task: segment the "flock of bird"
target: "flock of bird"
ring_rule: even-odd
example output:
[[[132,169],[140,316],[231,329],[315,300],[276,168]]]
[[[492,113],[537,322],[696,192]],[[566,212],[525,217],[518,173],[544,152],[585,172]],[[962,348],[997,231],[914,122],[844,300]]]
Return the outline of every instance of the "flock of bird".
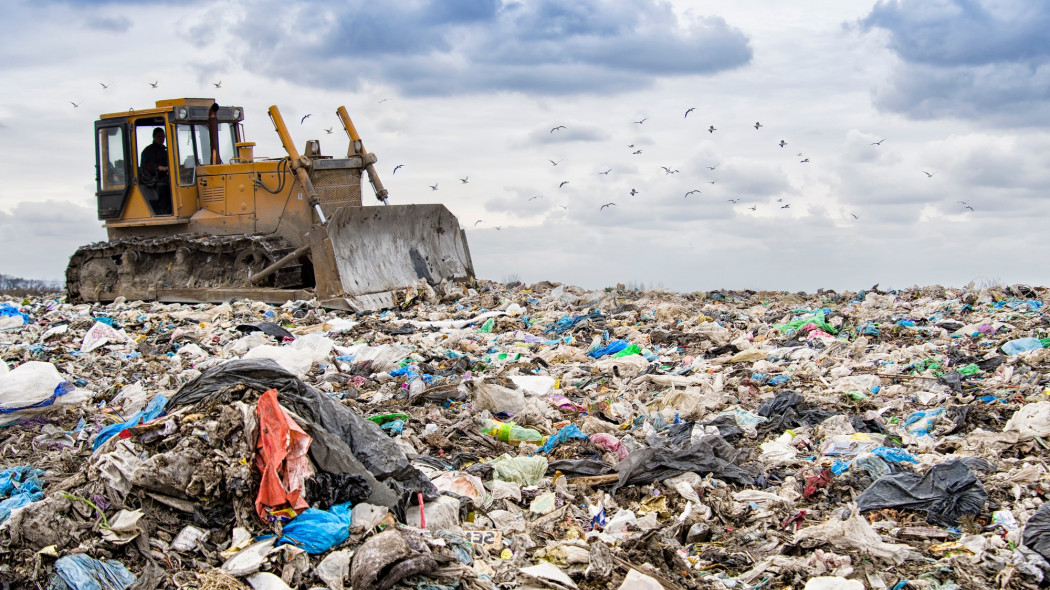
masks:
[[[550,128],[549,135],[569,129],[566,125],[559,124]],[[678,174],[680,170],[666,166],[660,166],[666,175]],[[632,150],[630,155],[639,155],[644,152],[634,144],[628,144],[627,148]],[[683,198],[702,194],[701,189],[695,188],[684,193]],[[599,211],[617,206],[617,202],[606,202],[599,207]],[[687,119],[697,107],[689,107],[684,112],[683,118]],[[631,123],[643,126],[650,117],[644,117]],[[607,176],[613,171],[612,167],[597,172],[598,175]],[[634,197],[642,193],[635,188],[631,188],[627,195]],[[718,129],[713,124],[704,129],[710,134],[714,134]],[[812,162],[800,152],[796,156],[804,158],[798,161],[803,164]],[[789,144],[784,138],[775,144],[783,149]],[[884,138],[869,144],[875,147],[881,146],[887,139]],[[967,210],[973,213],[974,207],[962,201],[958,201]],[[301,127],[313,113],[307,113],[300,118]],[[764,126],[760,121],[756,121],[753,126],[756,131],[760,131]],[[405,164],[397,164],[390,174],[395,175],[399,169],[403,168]],[[551,166],[556,167],[561,163],[559,160],[547,159]],[[147,83],[153,89],[159,88],[159,80]],[[927,178],[932,178],[936,172],[921,170]],[[103,91],[110,89],[110,84],[98,82]],[[721,163],[716,163],[707,167],[709,171],[715,171]],[[741,198],[726,199],[732,205],[738,204]],[[428,187],[433,191],[439,190],[439,183],[434,183]],[[462,184],[469,184],[469,175],[459,179]],[[211,83],[217,89],[222,88],[222,80]],[[559,190],[568,184],[570,180],[563,180],[558,185]],[[322,129],[328,134],[333,134],[333,126]],[[785,203],[779,206],[780,209],[790,209],[790,203]],[[859,216],[852,212],[848,214],[855,220],[860,220]],[[75,108],[79,107],[80,103],[70,100],[70,104]],[[757,211],[757,205],[746,208],[753,212]],[[714,179],[705,182],[714,185],[718,180]],[[543,196],[542,195],[530,197],[529,202]],[[383,103],[391,99],[385,98],[377,102]],[[474,224],[475,228],[482,220],[479,220]],[[502,228],[498,226],[493,227],[498,230]],[[783,199],[777,199],[779,204]],[[563,210],[568,208],[562,205]]]

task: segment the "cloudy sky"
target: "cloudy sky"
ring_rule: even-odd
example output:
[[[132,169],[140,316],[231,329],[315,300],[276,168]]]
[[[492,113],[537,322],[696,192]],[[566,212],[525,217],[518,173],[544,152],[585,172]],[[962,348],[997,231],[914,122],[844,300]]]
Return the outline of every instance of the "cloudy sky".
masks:
[[[476,271],[486,279],[550,280],[596,288],[623,283],[684,291],[732,288],[800,290],[1006,283],[1047,284],[1050,156],[1050,4],[1020,0],[711,0],[481,0],[341,1],[212,0],[169,2],[14,0],[0,23],[0,175],[0,274],[58,280],[77,245],[106,238],[95,211],[92,124],[100,113],[152,106],[156,99],[201,95],[246,108],[245,131],[259,155],[284,155],[265,113],[271,103],[281,107],[297,145],[316,137],[327,153],[346,152],[346,140],[323,129],[338,124],[334,109],[346,105],[396,203],[445,203],[466,227]]]

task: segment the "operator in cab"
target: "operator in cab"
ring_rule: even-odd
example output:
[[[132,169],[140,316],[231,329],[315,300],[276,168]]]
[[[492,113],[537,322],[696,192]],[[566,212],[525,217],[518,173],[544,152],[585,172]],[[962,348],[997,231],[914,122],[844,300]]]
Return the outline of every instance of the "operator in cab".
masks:
[[[153,130],[153,142],[142,151],[140,166],[140,181],[142,185],[152,188],[156,195],[155,200],[150,200],[156,214],[167,215],[172,213],[172,208],[167,149],[165,145],[165,133],[162,127],[158,127]]]

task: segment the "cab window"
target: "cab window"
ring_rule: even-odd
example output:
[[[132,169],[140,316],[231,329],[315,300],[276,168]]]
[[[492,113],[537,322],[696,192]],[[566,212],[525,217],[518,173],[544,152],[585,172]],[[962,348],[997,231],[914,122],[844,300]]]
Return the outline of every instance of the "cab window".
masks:
[[[99,191],[106,191],[123,190],[126,186],[127,180],[126,175],[125,133],[123,127],[106,127],[98,129],[98,150],[100,167],[99,176]]]
[[[180,124],[176,126],[176,157],[178,162],[179,176],[179,181],[181,186],[192,186],[195,182],[195,173],[197,157],[194,147],[194,138],[193,129],[194,125],[186,124]]]

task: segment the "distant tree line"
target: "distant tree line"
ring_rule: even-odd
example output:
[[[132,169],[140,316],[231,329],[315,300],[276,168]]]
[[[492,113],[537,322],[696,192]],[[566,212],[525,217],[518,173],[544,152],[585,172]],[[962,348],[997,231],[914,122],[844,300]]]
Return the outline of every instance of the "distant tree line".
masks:
[[[13,295],[19,295],[23,294],[32,295],[39,295],[51,293],[62,290],[63,283],[59,281],[35,279],[27,279],[8,275],[0,273],[0,294]]]

